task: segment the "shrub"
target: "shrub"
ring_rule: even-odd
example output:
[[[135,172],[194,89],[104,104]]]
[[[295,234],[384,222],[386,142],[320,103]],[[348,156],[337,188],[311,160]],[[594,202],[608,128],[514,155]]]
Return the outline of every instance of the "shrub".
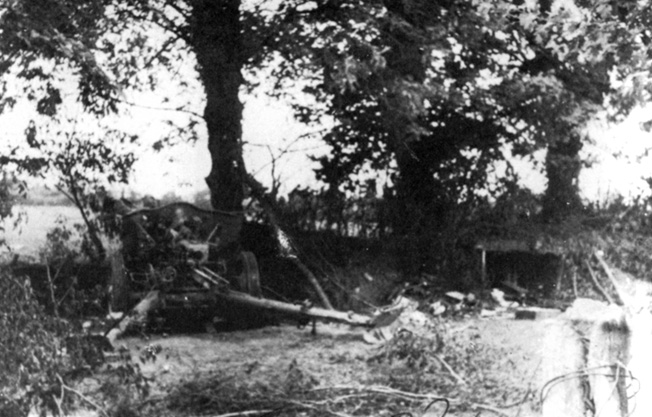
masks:
[[[35,301],[29,281],[17,279],[5,270],[0,270],[0,361],[3,365],[3,371],[0,375],[0,416],[25,416],[31,407],[43,412],[48,411],[58,416],[66,406],[63,402],[61,392],[65,370],[71,367],[70,359],[64,355],[63,342],[70,329],[66,323],[45,314],[41,306]]]

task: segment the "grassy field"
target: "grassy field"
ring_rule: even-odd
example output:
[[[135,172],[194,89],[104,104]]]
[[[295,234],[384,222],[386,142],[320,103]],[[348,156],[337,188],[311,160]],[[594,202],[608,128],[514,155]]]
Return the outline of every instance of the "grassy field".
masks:
[[[4,237],[10,248],[0,248],[0,254],[5,254],[10,251],[18,254],[23,258],[29,257],[37,259],[39,250],[45,242],[47,232],[56,226],[59,219],[64,222],[69,227],[82,221],[80,213],[75,207],[69,206],[17,206],[13,208],[14,214],[11,218],[5,220],[2,225],[4,228]],[[14,224],[19,218],[22,219],[15,228]]]

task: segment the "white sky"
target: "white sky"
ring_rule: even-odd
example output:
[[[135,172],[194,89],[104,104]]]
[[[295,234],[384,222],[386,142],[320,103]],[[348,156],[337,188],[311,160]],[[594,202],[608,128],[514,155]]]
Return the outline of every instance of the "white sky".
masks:
[[[652,177],[652,158],[646,155],[648,149],[652,149],[652,133],[645,132],[641,127],[641,123],[648,121],[652,118],[652,106],[636,109],[624,122],[614,126],[607,126],[603,123],[597,123],[589,129],[590,134],[596,143],[585,147],[585,151],[596,163],[591,167],[583,170],[580,176],[580,187],[586,198],[597,201],[614,198],[619,194],[628,199],[642,194],[646,196],[652,194],[647,184],[642,178]]]
[[[317,184],[311,171],[318,165],[309,159],[309,155],[322,155],[328,148],[320,141],[308,138],[296,139],[300,136],[314,131],[293,120],[291,112],[287,106],[264,97],[247,97],[243,118],[243,140],[245,144],[244,155],[248,171],[267,186],[271,186],[272,159],[279,157],[275,167],[275,175],[282,183],[281,193],[287,193],[297,186],[308,186]],[[207,139],[205,133],[197,143],[181,145],[156,153],[151,151],[141,154],[131,186],[136,192],[159,197],[171,191],[183,196],[188,196],[206,189],[205,178],[210,170],[210,158],[207,147]]]
[[[293,120],[290,109],[283,103],[264,97],[246,97],[243,124],[243,137],[245,144],[245,161],[249,171],[267,186],[271,185],[271,153],[277,156],[285,149],[290,149],[276,162],[276,174],[282,182],[281,193],[286,193],[298,186],[313,186],[317,184],[312,171],[317,165],[309,159],[309,155],[322,155],[329,149],[317,139],[296,139],[302,135],[315,129],[306,127]],[[580,178],[580,186],[583,197],[591,201],[610,199],[620,194],[626,197],[634,197],[642,193],[649,196],[650,190],[642,177],[652,177],[652,157],[644,156],[646,149],[652,147],[652,134],[641,130],[640,123],[652,117],[650,109],[636,109],[624,123],[614,126],[596,122],[589,130],[595,143],[584,147],[583,153],[595,162],[591,168],[583,169]],[[173,192],[187,199],[195,193],[207,189],[204,180],[210,169],[210,163],[205,134],[195,145],[184,144],[156,153],[148,147],[140,152],[131,188],[138,193],[160,197],[169,192]],[[160,134],[162,120],[170,116],[169,112],[142,109],[132,112],[132,118],[122,119],[119,123],[140,134],[144,143],[152,143]],[[0,138],[11,143],[24,143],[24,130],[30,119],[30,114],[19,104],[13,112],[0,116]],[[532,169],[530,162],[514,161],[514,165],[522,179],[522,184],[537,192],[542,192],[545,187],[545,175]],[[539,160],[543,159],[545,153],[539,153]]]
[[[126,130],[139,136],[140,148],[136,151],[137,158],[131,183],[127,186],[117,187],[114,192],[128,194],[132,190],[139,194],[160,197],[167,193],[172,192],[186,199],[198,192],[206,190],[205,178],[210,170],[210,158],[207,147],[207,135],[202,125],[199,140],[193,144],[186,143],[155,152],[150,146],[166,132],[165,121],[173,117],[181,126],[188,122],[188,114],[157,110],[161,107],[175,107],[177,103],[161,103],[161,91],[152,93],[140,93],[127,99],[138,106],[125,106],[129,115],[119,117],[111,116],[106,118],[106,125]],[[294,121],[289,106],[261,95],[243,97],[245,104],[243,122],[244,155],[248,170],[267,186],[271,186],[272,170],[281,183],[280,193],[287,193],[297,186],[310,186],[316,184],[311,170],[317,165],[309,159],[309,155],[322,155],[327,149],[321,141],[302,136],[315,131]],[[37,117],[27,102],[19,102],[12,111],[0,115],[0,152],[5,152],[13,146],[26,146],[25,130],[31,119]],[[185,107],[200,114],[203,105],[200,94],[193,95],[192,86],[186,97],[174,96],[179,100],[190,104]],[[62,111],[66,114],[77,114],[81,121],[81,111],[74,102]],[[54,181],[40,180],[42,184],[50,186]],[[272,164],[274,157],[279,159]]]

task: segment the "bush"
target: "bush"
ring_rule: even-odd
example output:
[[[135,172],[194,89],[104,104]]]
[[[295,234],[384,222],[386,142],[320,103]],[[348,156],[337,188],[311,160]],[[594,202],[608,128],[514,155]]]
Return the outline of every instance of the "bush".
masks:
[[[63,344],[70,329],[66,323],[45,314],[42,308],[34,299],[29,280],[22,281],[11,275],[8,271],[2,270],[0,274],[0,361],[3,365],[3,371],[0,375],[0,415],[14,417],[26,415],[30,408],[58,415],[62,412],[66,405],[60,402],[63,377],[66,370],[73,366],[64,354]]]
[[[102,407],[104,414],[113,417],[125,416],[129,407],[149,394],[149,381],[141,374],[139,366],[133,362],[128,352],[123,352],[115,363],[105,363],[104,353],[112,347],[103,337],[84,333],[75,328],[67,321],[48,315],[36,300],[29,279],[17,278],[8,271],[0,268],[0,362],[4,366],[0,376],[0,417],[26,417],[31,410],[43,415],[63,416],[79,406],[82,396],[91,396],[96,407]],[[89,393],[83,393],[84,389],[74,389],[75,384],[92,375],[95,381],[100,383],[100,389]],[[157,351],[149,352],[141,361],[154,360]]]

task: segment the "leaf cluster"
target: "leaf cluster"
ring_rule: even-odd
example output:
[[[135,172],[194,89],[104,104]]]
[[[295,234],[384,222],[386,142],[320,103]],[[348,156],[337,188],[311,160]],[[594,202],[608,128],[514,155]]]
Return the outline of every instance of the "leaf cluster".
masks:
[[[0,272],[1,302],[0,325],[1,331],[0,356],[5,371],[0,377],[0,403],[4,410],[18,410],[25,415],[28,408],[35,407],[55,413],[60,411],[55,402],[61,395],[61,383],[59,379],[68,369],[69,363],[64,354],[63,342],[70,329],[65,323],[46,315],[33,297],[29,281],[21,281],[4,270]]]

